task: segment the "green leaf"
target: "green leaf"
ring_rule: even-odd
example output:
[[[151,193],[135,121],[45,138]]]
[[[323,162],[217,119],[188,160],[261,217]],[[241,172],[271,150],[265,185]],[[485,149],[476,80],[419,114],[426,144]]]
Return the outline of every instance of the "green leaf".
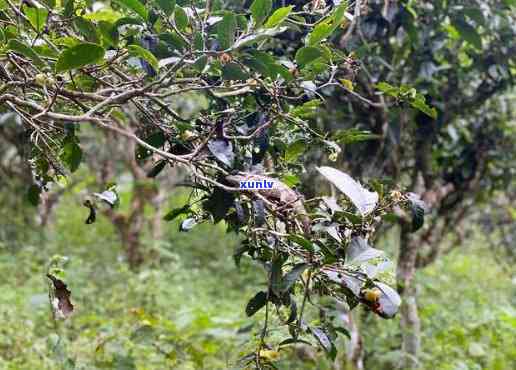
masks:
[[[469,24],[463,19],[458,19],[453,22],[453,25],[457,30],[462,38],[471,45],[478,49],[482,49],[482,38],[474,27]]]
[[[289,15],[294,7],[292,6],[286,6],[288,7],[283,7],[276,10],[269,18],[265,24],[266,29],[267,28],[272,28],[277,26],[283,22]]]
[[[183,39],[178,35],[175,33],[163,33],[159,35],[159,38],[170,47],[177,50],[182,51],[187,47],[187,45]]]
[[[309,47],[303,47],[298,50],[295,56],[295,59],[298,65],[302,67],[302,66],[306,65],[322,56],[322,53],[320,49],[316,47],[312,47],[308,46]]]
[[[104,40],[104,42],[108,43],[108,44],[116,47],[118,45],[119,39],[119,34],[117,30],[112,23],[105,21],[99,21],[98,23],[98,27],[102,36]]]
[[[253,20],[254,20],[254,24],[258,27],[262,25],[264,21],[272,10],[272,0],[255,0],[252,4],[250,8]]]
[[[74,0],[63,0],[62,4],[64,8],[63,11],[63,16],[67,18],[71,17],[73,15],[74,11]]]
[[[438,118],[437,117],[437,111],[435,107],[431,107],[426,104],[424,97],[420,96],[421,97],[417,97],[412,101],[410,103],[412,107],[417,109],[434,119]]]
[[[148,62],[157,72],[159,69],[159,63],[157,59],[150,51],[139,46],[132,44],[134,45],[129,45],[127,48],[130,55],[132,56],[141,58]]]
[[[185,11],[182,7],[176,6],[174,14],[174,17],[175,23],[177,27],[180,31],[184,31],[188,26],[189,24],[189,20],[188,16]]]
[[[79,68],[89,64],[94,64],[104,57],[105,50],[97,44],[89,43],[82,43],[65,50],[59,56],[55,68],[57,73],[68,71],[72,69]]]
[[[298,235],[293,234],[288,236],[288,239],[296,243],[305,249],[311,252],[314,252],[315,250],[313,245],[312,242],[303,237],[304,236]]]
[[[148,12],[145,6],[138,0],[116,0],[117,3],[141,16],[144,20],[148,20]]]
[[[341,23],[345,13],[347,6],[347,2],[343,1],[334,11],[333,14],[328,17],[316,25],[312,32],[308,35],[307,40],[307,45],[311,46],[315,45],[330,36]]]
[[[307,40],[308,46],[312,46],[317,44],[326,38],[331,35],[334,30],[334,28],[331,23],[327,21],[323,21],[316,26],[308,36]]]
[[[27,46],[19,41],[15,39],[10,39],[7,45],[8,49],[21,54],[30,59],[35,63],[37,67],[41,69],[46,66],[46,63],[35,53],[33,49]]]
[[[267,293],[263,291],[260,291],[249,301],[246,307],[246,314],[249,318],[250,317],[252,316],[262,308],[264,307],[267,302]]]
[[[222,69],[222,76],[224,80],[246,80],[249,78],[249,74],[242,70],[242,69],[238,64],[234,63],[229,63],[225,65],[224,65]]]
[[[162,9],[167,16],[170,16],[174,11],[176,4],[176,0],[157,0],[157,2],[158,6]]]
[[[347,144],[369,140],[374,140],[379,139],[382,137],[369,131],[356,129],[357,128],[351,128],[353,129],[341,130],[337,131],[333,137],[336,142],[340,144]]]
[[[309,266],[308,264],[304,263],[299,263],[294,266],[291,271],[290,271],[286,274],[285,275],[282,280],[280,289],[283,293],[288,291],[299,278],[303,273]]]
[[[243,63],[259,73],[272,79],[276,79],[279,75],[287,81],[291,81],[293,77],[287,68],[277,62],[275,58],[271,55],[265,52],[256,50],[251,50],[250,53],[252,56],[252,58],[246,58]]]
[[[292,188],[298,184],[300,183],[300,181],[299,177],[293,174],[291,174],[287,173],[281,177],[281,181],[286,185],[291,188]]]
[[[38,33],[41,33],[46,24],[48,16],[48,9],[42,8],[30,7],[24,4],[23,8],[23,12],[27,17],[32,26],[36,29]]]
[[[71,172],[75,172],[78,168],[81,162],[83,153],[80,147],[77,142],[77,140],[74,136],[70,136],[65,139],[60,158],[67,166]]]
[[[308,101],[302,105],[296,107],[292,109],[291,114],[292,115],[296,117],[303,118],[312,118],[316,116],[319,110],[319,108],[322,102],[318,99],[314,99],[309,101]]]
[[[237,25],[237,21],[235,15],[231,13],[226,13],[223,18],[218,24],[217,29],[217,38],[220,44],[220,48],[224,50],[230,48],[234,44],[236,35]]]
[[[305,151],[306,147],[306,142],[303,140],[299,140],[294,142],[288,146],[285,152],[285,161],[289,163],[295,162],[304,151]]]
[[[94,43],[98,43],[99,40],[96,26],[90,21],[82,17],[76,17],[73,22],[75,26],[78,30],[80,34],[84,36],[86,41]]]
[[[163,217],[163,220],[167,221],[171,221],[175,219],[179,216],[183,214],[188,214],[190,211],[190,205],[187,204],[182,207],[173,209],[169,212]]]
[[[397,88],[385,82],[379,82],[376,86],[377,89],[393,97],[398,97],[399,93],[399,88]]]
[[[274,294],[279,297],[281,293],[282,277],[282,268],[284,261],[284,259],[278,256],[272,261],[270,277],[270,283],[271,289]]]
[[[203,72],[208,62],[208,57],[205,55],[203,55],[198,58],[197,58],[192,66],[199,72]]]

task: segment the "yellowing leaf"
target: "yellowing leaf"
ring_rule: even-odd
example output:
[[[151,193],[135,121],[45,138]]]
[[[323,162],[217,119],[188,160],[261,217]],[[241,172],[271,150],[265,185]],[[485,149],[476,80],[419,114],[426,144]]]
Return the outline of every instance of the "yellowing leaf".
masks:
[[[259,355],[262,358],[266,359],[270,361],[275,361],[279,360],[280,356],[280,354],[278,351],[270,350],[260,350]]]
[[[352,91],[354,90],[354,86],[352,82],[353,81],[351,81],[347,79],[341,79],[340,81],[345,88],[350,91]]]

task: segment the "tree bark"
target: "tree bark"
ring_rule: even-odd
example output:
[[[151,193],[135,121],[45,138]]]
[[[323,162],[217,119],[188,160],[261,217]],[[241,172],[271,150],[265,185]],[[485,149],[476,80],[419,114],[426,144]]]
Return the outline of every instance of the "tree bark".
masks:
[[[400,311],[400,320],[402,335],[402,350],[405,355],[400,368],[407,369],[414,369],[418,367],[418,359],[420,352],[421,344],[421,340],[420,336],[421,332],[420,321],[417,307],[415,278],[417,254],[417,245],[408,228],[408,226],[403,225],[400,236],[400,251],[398,259],[397,274],[397,280],[398,290],[403,299]]]

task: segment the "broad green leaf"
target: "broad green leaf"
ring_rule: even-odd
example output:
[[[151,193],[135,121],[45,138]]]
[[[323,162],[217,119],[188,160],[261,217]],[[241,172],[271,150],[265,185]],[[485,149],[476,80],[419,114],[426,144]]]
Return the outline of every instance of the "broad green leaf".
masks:
[[[316,25],[312,32],[308,35],[307,40],[307,45],[311,46],[315,45],[330,36],[341,23],[343,19],[347,6],[347,2],[342,2],[334,11],[332,15],[329,16],[325,19]]]
[[[36,65],[40,69],[46,66],[46,63],[36,54],[34,50],[26,45],[15,39],[10,39],[7,45],[7,48],[12,51],[19,53],[32,60]]]
[[[247,72],[243,71],[241,67],[236,63],[229,63],[225,65],[224,65],[222,69],[222,76],[224,80],[246,80],[249,78],[249,74]]]
[[[178,35],[175,33],[163,33],[159,35],[159,38],[170,47],[177,50],[182,51],[187,47],[187,45],[183,39]]]
[[[478,49],[482,49],[482,38],[474,27],[469,24],[463,19],[458,19],[453,22],[453,25],[457,30],[462,38],[471,45]]]
[[[78,30],[80,34],[84,36],[86,41],[94,43],[98,43],[99,40],[97,32],[97,27],[90,21],[82,17],[76,17],[73,22],[75,26]]]
[[[272,0],[255,0],[252,4],[250,8],[252,16],[254,22],[257,27],[261,26],[271,11],[272,7]]]
[[[175,23],[177,27],[180,31],[183,31],[188,27],[189,23],[189,19],[187,14],[183,8],[179,6],[176,6],[174,14],[174,17]]]
[[[109,8],[102,8],[102,9],[95,12],[89,13],[83,15],[83,18],[96,22],[103,21],[107,22],[114,23],[123,18],[123,15],[119,12]]]
[[[399,89],[385,82],[379,82],[376,86],[377,89],[389,95],[394,97],[398,97],[399,93]]]
[[[253,316],[253,315],[266,305],[267,301],[267,293],[263,291],[260,291],[249,301],[246,307],[246,315],[249,317]]]
[[[203,55],[198,58],[195,61],[193,65],[193,66],[198,72],[202,73],[204,70],[208,62],[208,57],[205,55]]]
[[[106,41],[108,44],[116,47],[118,45],[119,39],[119,34],[117,30],[112,23],[105,21],[99,21],[98,23],[98,27],[105,43]]]
[[[56,72],[63,72],[82,67],[89,64],[94,64],[104,57],[105,50],[98,45],[91,43],[83,43],[68,49],[67,49],[60,54],[55,66]]]
[[[300,235],[289,235],[288,238],[289,240],[294,242],[310,252],[314,252],[315,250],[313,243],[302,236]]]
[[[296,117],[305,118],[311,118],[315,117],[317,113],[322,102],[318,99],[314,99],[307,102],[300,106],[298,106],[292,109],[291,114],[292,115]]]
[[[63,11],[63,16],[67,18],[68,18],[72,16],[74,12],[74,1],[76,0],[62,0],[62,4],[64,8]]]
[[[297,161],[297,160],[301,154],[305,151],[306,147],[306,141],[302,140],[298,140],[289,145],[285,151],[285,161],[291,163]]]
[[[188,214],[190,211],[190,205],[187,204],[182,207],[173,209],[169,212],[163,217],[163,220],[167,221],[171,221],[175,219],[179,216],[183,214]]]
[[[67,166],[71,172],[75,172],[78,168],[81,162],[83,153],[80,147],[77,142],[77,139],[73,136],[67,137],[63,146],[60,158]]]
[[[419,110],[434,119],[438,118],[437,117],[437,112],[436,108],[428,106],[422,96],[420,96],[410,102],[411,106]]]
[[[145,6],[138,0],[116,0],[117,3],[141,16],[144,20],[148,20],[148,12]]]
[[[294,78],[287,68],[282,65],[271,55],[265,52],[256,50],[251,50],[250,53],[253,57],[244,60],[244,63],[251,68],[265,76],[275,79],[279,76],[283,77],[286,81],[290,81]]]
[[[46,24],[48,16],[48,9],[42,8],[30,7],[24,4],[23,11],[26,16],[31,24],[37,31],[39,33],[42,31]]]
[[[159,7],[163,10],[166,15],[170,16],[174,11],[176,4],[176,0],[157,0],[157,3]]]
[[[306,65],[322,56],[322,53],[320,49],[316,47],[312,47],[308,46],[309,47],[303,47],[301,48],[296,52],[295,59],[298,65],[302,67],[302,66]]]
[[[337,131],[333,137],[336,142],[340,144],[347,144],[369,140],[374,140],[379,139],[382,137],[369,131],[361,130],[354,128],[350,129]]]
[[[148,62],[157,72],[159,69],[159,63],[156,57],[149,51],[137,45],[132,44],[134,45],[129,45],[127,48],[130,55],[132,56],[141,58]]]
[[[276,257],[272,262],[270,276],[270,286],[272,291],[275,295],[279,297],[281,293],[282,275],[282,268],[284,261],[285,260],[279,257]]]
[[[330,19],[325,21],[320,22],[312,31],[308,36],[307,41],[307,45],[311,46],[315,45],[331,35],[335,28],[333,26]]]
[[[290,271],[286,274],[285,275],[282,280],[280,290],[283,292],[287,292],[299,278],[303,273],[309,266],[308,264],[304,263],[299,263],[294,266],[291,271]]]
[[[234,44],[235,40],[237,27],[237,23],[236,18],[234,14],[229,12],[224,15],[223,20],[218,23],[217,28],[217,38],[219,42],[221,50],[229,49]]]
[[[286,6],[288,7],[283,7],[276,10],[269,18],[266,22],[264,26],[267,28],[272,28],[277,26],[283,22],[289,15],[291,12],[293,8],[293,6]]]

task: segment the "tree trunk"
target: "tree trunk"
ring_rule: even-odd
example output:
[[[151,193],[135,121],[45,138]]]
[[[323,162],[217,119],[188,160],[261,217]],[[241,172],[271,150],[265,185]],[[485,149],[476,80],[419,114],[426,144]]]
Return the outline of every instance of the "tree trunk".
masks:
[[[414,369],[418,367],[418,358],[420,351],[421,342],[420,333],[420,323],[416,299],[417,292],[414,280],[416,271],[417,245],[408,228],[405,224],[402,228],[400,238],[400,253],[398,258],[397,275],[397,280],[398,290],[403,299],[400,311],[400,320],[402,335],[402,350],[405,356],[401,365],[402,369]]]

